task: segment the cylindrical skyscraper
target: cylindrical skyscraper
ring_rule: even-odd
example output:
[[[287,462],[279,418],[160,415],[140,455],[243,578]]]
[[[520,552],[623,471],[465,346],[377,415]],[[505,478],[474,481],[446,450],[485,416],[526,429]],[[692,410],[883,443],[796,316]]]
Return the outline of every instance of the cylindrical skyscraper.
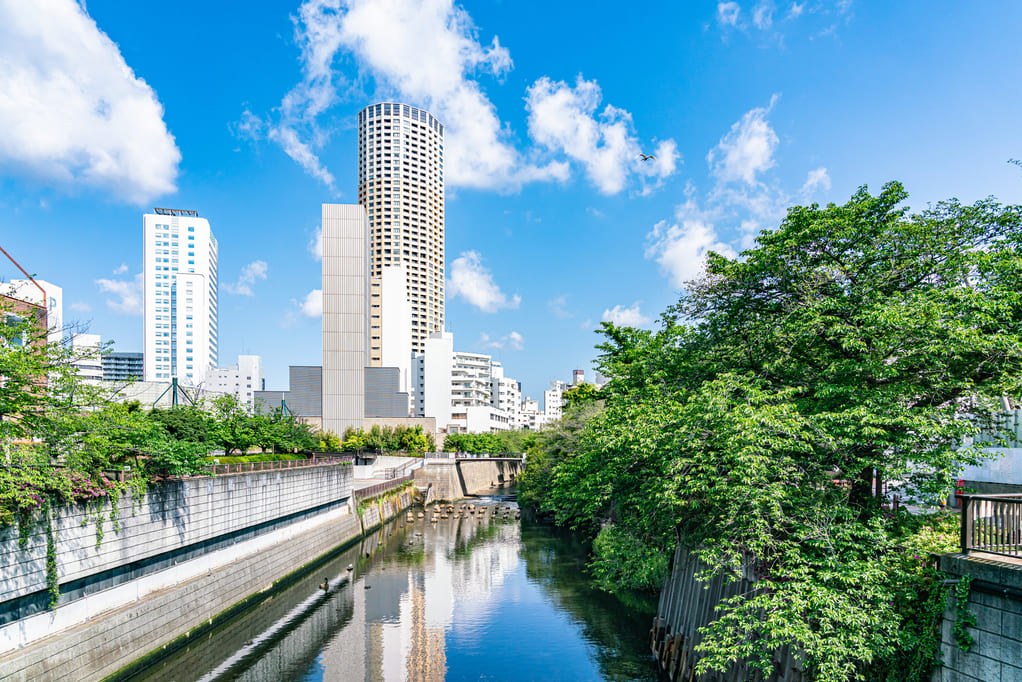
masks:
[[[382,278],[384,266],[405,265],[409,303],[411,308],[411,345],[413,354],[423,353],[429,332],[444,330],[445,300],[444,196],[443,163],[444,126],[427,111],[406,104],[386,102],[369,105],[358,114],[359,144],[358,202],[365,207],[369,225],[369,273],[374,278]]]

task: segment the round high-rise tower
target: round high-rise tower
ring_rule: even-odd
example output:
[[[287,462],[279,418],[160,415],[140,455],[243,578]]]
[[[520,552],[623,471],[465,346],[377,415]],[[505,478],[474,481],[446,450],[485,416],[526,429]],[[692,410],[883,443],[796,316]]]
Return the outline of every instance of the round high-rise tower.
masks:
[[[445,309],[444,187],[443,172],[444,127],[433,115],[424,110],[402,103],[384,102],[368,106],[358,113],[359,147],[358,201],[365,207],[369,226],[369,274],[375,278],[382,277],[384,266],[405,265],[411,314],[412,353],[418,354],[424,351],[426,339],[430,332],[443,330]]]

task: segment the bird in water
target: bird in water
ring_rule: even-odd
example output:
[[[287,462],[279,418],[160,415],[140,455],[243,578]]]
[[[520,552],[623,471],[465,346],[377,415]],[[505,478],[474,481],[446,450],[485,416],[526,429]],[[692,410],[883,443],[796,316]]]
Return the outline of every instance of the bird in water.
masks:
[[[329,590],[328,578],[324,577],[324,582],[319,585],[319,588],[325,591]]]
[[[352,571],[354,567],[353,568],[353,564],[349,564],[347,567],[347,571]]]

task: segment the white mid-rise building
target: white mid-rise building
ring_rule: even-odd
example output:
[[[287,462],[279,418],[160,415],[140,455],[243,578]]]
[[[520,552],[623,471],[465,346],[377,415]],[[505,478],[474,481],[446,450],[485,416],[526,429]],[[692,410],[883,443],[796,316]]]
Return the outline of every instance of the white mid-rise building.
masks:
[[[143,216],[144,244],[144,381],[170,382],[175,376],[181,384],[197,385],[218,365],[218,245],[207,220],[199,217],[196,211],[158,208]]]
[[[451,420],[452,406],[453,336],[450,332],[439,331],[431,333],[425,343],[425,351],[415,358],[415,385],[414,397],[416,417],[435,418],[438,429],[445,429]]]
[[[368,219],[368,242],[369,272],[372,277],[382,277],[385,267],[404,264],[407,268],[406,288],[410,305],[410,324],[412,353],[423,354],[429,334],[444,330],[445,300],[444,184],[444,126],[429,112],[407,104],[387,102],[370,105],[358,113],[359,150],[358,155],[358,201],[365,208]]]
[[[100,335],[92,334],[74,334],[71,338],[71,342],[73,358],[71,363],[79,377],[92,381],[103,381],[102,350],[102,344]]]
[[[47,312],[47,326],[49,330],[47,340],[50,344],[63,342],[64,333],[63,312],[63,295],[62,288],[45,280],[37,279],[12,279],[6,285],[2,285],[1,293],[15,299],[41,306],[45,305]]]
[[[482,354],[459,352],[454,352],[452,356],[451,391],[452,409],[456,412],[460,412],[462,408],[485,406],[491,406],[491,356]]]
[[[527,396],[522,400],[521,409],[519,416],[519,426],[521,429],[538,430],[544,427],[548,422],[547,416],[539,407],[538,401],[534,400]]]
[[[407,289],[407,268],[403,265],[393,265],[382,268],[382,275],[370,278],[370,367],[395,367],[399,369],[399,392],[411,393],[412,334],[411,329],[412,312]]]
[[[520,428],[521,400],[521,388],[518,381],[504,376],[504,371],[500,362],[493,361],[491,365],[491,405],[505,413],[508,417],[509,423],[513,429]]]
[[[544,411],[547,422],[556,421],[562,417],[563,403],[563,393],[573,387],[571,385],[559,380],[554,380],[550,382],[550,388],[544,392]]]
[[[232,394],[251,411],[254,406],[254,392],[265,390],[264,383],[264,375],[261,357],[257,355],[239,355],[237,364],[223,369],[214,369],[209,372],[205,384],[206,390],[223,394]]]

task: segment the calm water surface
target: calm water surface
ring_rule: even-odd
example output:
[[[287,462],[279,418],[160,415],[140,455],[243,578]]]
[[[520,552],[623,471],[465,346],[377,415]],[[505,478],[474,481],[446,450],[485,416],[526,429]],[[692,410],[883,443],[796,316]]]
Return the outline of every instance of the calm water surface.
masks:
[[[135,680],[298,680],[314,682],[340,680],[661,680],[645,644],[655,604],[629,599],[629,605],[591,588],[585,574],[585,548],[560,530],[515,519],[513,510],[507,521],[489,514],[438,520],[397,521],[348,550],[306,578],[146,671]],[[478,506],[516,506],[511,498],[480,498],[470,501]],[[326,576],[328,590],[320,588]]]

